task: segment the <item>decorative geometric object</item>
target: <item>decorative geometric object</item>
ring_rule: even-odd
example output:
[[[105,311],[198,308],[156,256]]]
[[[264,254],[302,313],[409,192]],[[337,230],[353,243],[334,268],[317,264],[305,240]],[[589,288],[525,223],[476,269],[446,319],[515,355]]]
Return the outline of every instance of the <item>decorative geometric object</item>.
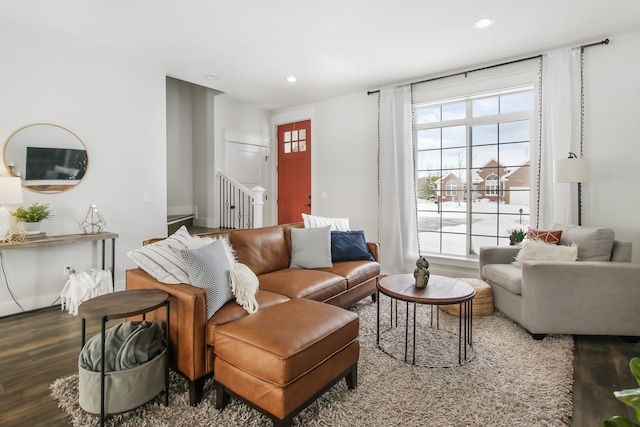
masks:
[[[83,217],[83,219],[79,224],[84,234],[96,234],[101,232],[105,229],[106,225],[106,221],[99,212],[96,205],[90,205],[89,208]]]

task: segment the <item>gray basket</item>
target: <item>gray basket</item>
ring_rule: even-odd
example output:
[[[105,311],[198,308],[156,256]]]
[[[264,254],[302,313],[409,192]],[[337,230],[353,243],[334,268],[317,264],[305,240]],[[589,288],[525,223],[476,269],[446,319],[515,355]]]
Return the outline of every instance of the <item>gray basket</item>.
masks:
[[[128,411],[147,403],[160,393],[165,388],[165,369],[166,349],[152,360],[132,369],[108,372],[105,375],[105,401],[104,414],[115,414]],[[89,371],[79,366],[79,403],[82,409],[91,414],[100,414],[101,372]]]

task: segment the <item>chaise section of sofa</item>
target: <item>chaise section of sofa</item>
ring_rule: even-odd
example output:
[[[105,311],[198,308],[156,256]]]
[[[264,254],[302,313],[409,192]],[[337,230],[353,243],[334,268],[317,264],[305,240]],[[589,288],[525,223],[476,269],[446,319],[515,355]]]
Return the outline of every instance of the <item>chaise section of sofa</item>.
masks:
[[[259,284],[256,299],[260,310],[297,298],[309,299],[342,307],[346,307],[363,298],[375,296],[376,285],[380,274],[380,266],[377,261],[379,248],[377,243],[367,242],[367,247],[374,260],[363,260],[336,262],[329,268],[309,269],[289,268],[291,260],[291,228],[304,228],[302,222],[254,229],[233,230],[228,232],[203,235],[210,237],[224,237],[228,239],[235,253],[237,261],[248,266],[258,276]],[[141,269],[137,268],[126,271],[126,289],[161,289],[171,295],[171,359],[173,367],[189,379],[191,405],[200,401],[205,378],[213,373],[215,356],[214,349],[215,330],[220,326],[249,315],[236,301],[229,301],[208,320],[205,289],[186,284],[163,284]],[[162,322],[164,314],[157,311],[148,316],[154,320]],[[153,243],[162,239],[150,239],[145,244]]]

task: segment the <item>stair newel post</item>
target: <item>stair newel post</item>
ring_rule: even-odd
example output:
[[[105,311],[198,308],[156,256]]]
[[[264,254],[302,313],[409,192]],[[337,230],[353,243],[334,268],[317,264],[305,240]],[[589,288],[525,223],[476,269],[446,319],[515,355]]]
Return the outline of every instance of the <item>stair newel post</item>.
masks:
[[[266,190],[260,186],[256,186],[251,189],[252,194],[253,198],[253,228],[259,228],[263,227],[263,220],[264,198],[264,194]]]

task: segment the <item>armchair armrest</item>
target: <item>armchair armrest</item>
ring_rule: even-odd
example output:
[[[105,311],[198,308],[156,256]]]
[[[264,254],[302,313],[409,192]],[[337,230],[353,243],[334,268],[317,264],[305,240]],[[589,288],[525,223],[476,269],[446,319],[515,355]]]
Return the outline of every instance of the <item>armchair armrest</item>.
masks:
[[[508,264],[512,263],[519,252],[520,248],[515,246],[485,246],[480,248],[479,257],[479,277],[484,280],[483,271],[483,267],[488,264]]]
[[[521,288],[522,302],[522,325],[533,333],[562,333],[600,335],[638,335],[640,330],[640,318],[636,314],[640,299],[640,265],[626,262],[608,262],[586,261],[570,262],[548,261],[527,261],[522,263],[522,284]]]

